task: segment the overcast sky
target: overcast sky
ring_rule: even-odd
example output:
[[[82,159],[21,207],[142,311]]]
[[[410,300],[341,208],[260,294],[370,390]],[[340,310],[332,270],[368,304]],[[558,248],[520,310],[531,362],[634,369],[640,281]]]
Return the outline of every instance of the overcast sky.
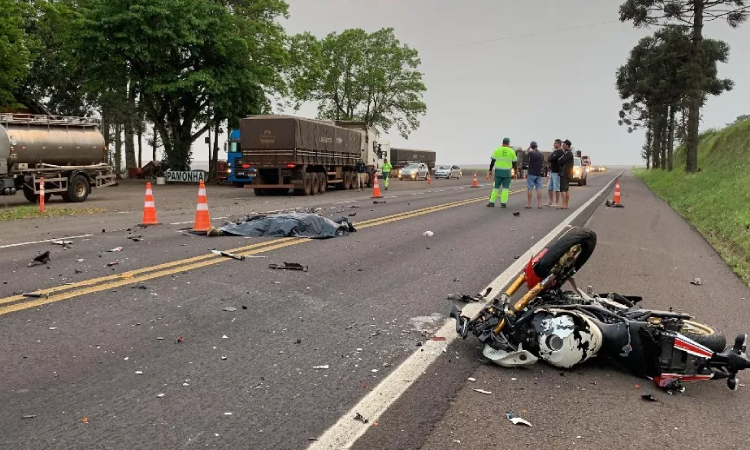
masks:
[[[514,145],[526,146],[535,139],[545,151],[556,138],[570,139],[575,147],[590,155],[594,164],[641,164],[640,149],[643,143],[643,132],[629,133],[617,124],[620,101],[614,85],[616,68],[625,63],[630,49],[644,36],[655,30],[634,29],[631,24],[617,22],[620,0],[288,0],[291,18],[283,22],[290,35],[308,30],[319,37],[350,28],[362,28],[371,32],[383,27],[393,27],[398,38],[419,51],[427,89],[425,96],[428,111],[419,128],[405,141],[394,131],[387,136],[393,146],[436,150],[439,163],[483,164],[488,162],[490,153],[506,135]],[[701,129],[723,126],[739,115],[750,113],[750,59],[741,56],[750,54],[750,23],[733,31],[726,23],[717,21],[707,25],[706,36],[727,41],[731,46],[730,62],[719,66],[719,75],[734,79],[736,86],[733,92],[710,99],[703,111]],[[297,114],[312,117],[316,115],[315,105],[308,105]]]

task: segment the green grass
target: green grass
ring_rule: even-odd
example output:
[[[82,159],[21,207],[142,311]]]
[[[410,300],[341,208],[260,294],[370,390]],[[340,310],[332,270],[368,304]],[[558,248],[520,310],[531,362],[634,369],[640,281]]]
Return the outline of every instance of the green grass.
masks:
[[[82,215],[94,214],[104,212],[104,209],[98,208],[68,208],[46,207],[44,215],[40,214],[38,206],[22,206],[10,207],[0,207],[0,222],[45,217],[56,217]]]
[[[700,172],[686,175],[684,168],[685,158],[684,146],[676,149],[674,168],[672,172],[657,170],[635,169],[635,174],[645,182],[651,190],[664,200],[703,235],[742,279],[750,286],[750,119],[719,130],[710,130],[701,134],[698,159]]]

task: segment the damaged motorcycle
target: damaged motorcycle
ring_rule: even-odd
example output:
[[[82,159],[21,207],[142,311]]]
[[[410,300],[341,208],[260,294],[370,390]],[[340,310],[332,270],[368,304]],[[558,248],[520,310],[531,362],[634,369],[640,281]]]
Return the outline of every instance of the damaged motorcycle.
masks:
[[[485,306],[475,318],[465,317],[455,304],[449,316],[456,319],[456,331],[464,339],[472,332],[484,345],[483,355],[500,366],[511,367],[533,364],[540,360],[562,369],[570,368],[595,357],[607,357],[619,363],[636,376],[649,378],[658,386],[670,393],[684,391],[684,382],[705,380],[726,379],[729,389],[736,390],[738,386],[737,372],[750,368],[750,360],[747,355],[747,334],[740,334],[728,347],[724,335],[712,327],[697,322],[689,315],[681,312],[653,310],[640,307],[641,297],[611,293],[594,295],[583,291],[576,286],[574,276],[591,256],[597,243],[596,233],[586,228],[572,228],[555,242],[530,260],[526,268],[504,293]],[[525,283],[529,291],[514,303],[511,299]],[[567,281],[574,290],[562,290]]]

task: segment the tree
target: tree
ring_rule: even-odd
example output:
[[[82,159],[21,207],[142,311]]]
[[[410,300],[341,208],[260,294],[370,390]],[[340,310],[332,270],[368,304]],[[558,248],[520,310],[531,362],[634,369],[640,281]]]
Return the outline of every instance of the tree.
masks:
[[[339,34],[332,33],[320,40],[308,33],[294,36],[289,57],[297,63],[290,70],[290,82],[297,109],[302,103],[310,101],[318,103],[319,117],[340,120],[355,120],[362,121],[380,132],[386,132],[395,127],[404,138],[419,127],[419,117],[426,113],[426,105],[422,99],[426,89],[422,73],[418,70],[421,63],[417,51],[402,43],[395,37],[393,28],[384,28],[370,34],[361,29],[348,29]]]
[[[227,3],[241,3],[237,10],[245,11],[244,21],[240,22],[225,3],[200,0],[95,0],[95,5],[87,15],[79,43],[79,52],[88,55],[91,84],[102,89],[111,86],[136,86],[141,103],[149,120],[153,123],[163,144],[169,166],[175,170],[187,170],[190,164],[192,143],[212,126],[210,119],[212,108],[217,112],[217,105],[227,105],[231,98],[246,109],[249,97],[253,102],[266,101],[266,92],[278,87],[283,82],[278,66],[272,64],[280,55],[269,55],[268,41],[276,42],[284,36],[265,36],[263,32],[279,33],[280,28],[273,21],[286,12],[286,3],[276,0],[259,0]],[[224,114],[234,113],[240,108],[228,107]]]
[[[620,125],[627,125],[629,133],[642,126],[647,121],[653,134],[652,157],[654,168],[660,167],[672,170],[672,160],[675,136],[677,131],[677,114],[685,109],[689,80],[689,60],[690,36],[683,27],[667,26],[651,36],[643,38],[631,51],[630,56],[626,64],[618,69],[616,84],[621,98],[627,101],[620,112]],[[729,48],[724,42],[707,39],[702,42],[702,70],[701,105],[704,104],[708,95],[719,95],[726,90],[731,90],[734,84],[730,79],[718,79],[717,62],[727,62]]]
[[[31,49],[35,44],[25,30],[25,26],[29,12],[29,4],[15,0],[0,0],[0,108],[11,108],[19,105],[15,93],[21,80],[26,76],[31,56]]]
[[[701,106],[704,98],[705,74],[700,64],[704,61],[703,28],[705,22],[723,19],[734,29],[747,20],[748,12],[747,0],[627,0],[619,7],[620,22],[631,21],[638,27],[678,22],[691,28],[690,43],[687,54],[688,65],[687,70],[687,128],[686,145],[687,149],[686,172],[697,172],[698,132]]]

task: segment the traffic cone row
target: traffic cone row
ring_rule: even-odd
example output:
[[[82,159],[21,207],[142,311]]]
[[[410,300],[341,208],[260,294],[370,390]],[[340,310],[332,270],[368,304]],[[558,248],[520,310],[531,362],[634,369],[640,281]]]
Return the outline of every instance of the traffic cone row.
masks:
[[[200,234],[206,234],[211,228],[210,218],[208,209],[206,189],[203,180],[200,180],[196,213],[192,232]],[[147,182],[146,189],[143,213],[143,219],[140,226],[145,227],[155,225],[162,225],[158,222],[151,182]]]

